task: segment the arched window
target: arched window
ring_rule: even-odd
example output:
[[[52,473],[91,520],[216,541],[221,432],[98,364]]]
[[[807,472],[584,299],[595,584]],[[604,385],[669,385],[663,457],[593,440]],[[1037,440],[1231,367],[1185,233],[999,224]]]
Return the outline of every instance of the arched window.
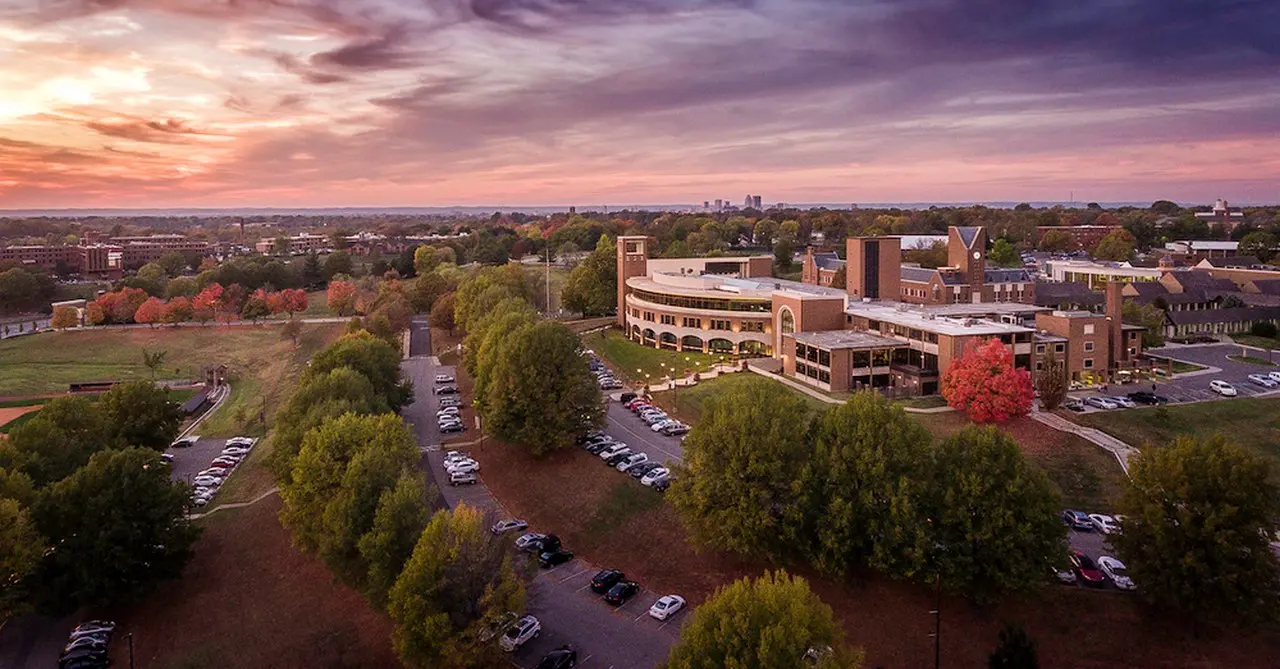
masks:
[[[795,321],[794,316],[789,307],[782,307],[780,314],[780,334],[793,334],[795,331]]]

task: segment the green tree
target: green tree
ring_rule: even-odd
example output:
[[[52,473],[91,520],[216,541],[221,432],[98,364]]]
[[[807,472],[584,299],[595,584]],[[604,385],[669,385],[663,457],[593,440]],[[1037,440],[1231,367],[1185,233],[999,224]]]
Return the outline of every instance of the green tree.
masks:
[[[617,308],[616,246],[608,236],[602,235],[599,240],[595,249],[583,262],[573,269],[562,291],[561,300],[563,305],[567,310],[581,314],[585,317],[603,315]]]
[[[369,379],[350,367],[339,367],[325,373],[307,374],[296,391],[277,415],[275,428],[272,433],[272,447],[267,456],[267,464],[279,482],[287,482],[290,478],[294,460],[301,448],[304,435],[327,419],[336,418],[345,414],[370,415],[386,413],[390,410],[384,397],[377,393]]]
[[[540,318],[537,312],[527,301],[520,298],[509,298],[497,304],[492,311],[475,322],[463,342],[463,363],[469,375],[478,382],[474,394],[478,401],[483,401],[484,392],[479,386],[479,381],[481,353],[486,342],[496,340],[495,344],[505,340],[505,335],[516,330],[519,326],[534,323]],[[487,356],[486,360],[491,363],[496,360],[496,355]]]
[[[812,453],[805,468],[805,494],[798,502],[807,517],[807,533],[813,538],[813,563],[827,573],[843,576],[866,564],[895,576],[912,577],[925,563],[930,537],[920,520],[927,491],[932,440],[927,430],[881,394],[867,391],[854,394],[846,404],[826,410],[815,422]]]
[[[54,548],[38,569],[36,593],[45,609],[66,611],[80,605],[103,606],[136,600],[164,580],[178,577],[192,555],[191,547],[200,530],[184,518],[190,494],[186,485],[170,481],[169,468],[163,465],[157,452],[143,447],[95,453],[87,465],[50,487],[39,499],[32,513],[38,528]]]
[[[1263,231],[1252,231],[1239,240],[1238,251],[1240,255],[1254,256],[1264,263],[1271,260],[1280,244],[1280,239],[1274,233]]]
[[[425,274],[420,274],[415,281],[409,294],[409,298],[416,313],[430,313],[436,301],[453,288],[441,273],[433,271]]]
[[[5,620],[24,608],[29,578],[37,568],[47,547],[44,539],[37,530],[26,509],[16,499],[0,498],[0,575],[4,576],[4,587],[0,589],[0,620]]]
[[[151,378],[154,380],[159,370],[163,367],[167,354],[167,350],[160,350],[150,351],[144,347],[142,351],[143,365],[148,368],[151,373]]]
[[[573,443],[574,437],[601,423],[604,411],[597,383],[581,353],[581,342],[575,334],[559,323],[544,321],[508,334],[507,341],[497,350],[481,413],[487,428],[497,437],[524,447],[537,456]]]
[[[1041,237],[1038,249],[1045,252],[1068,252],[1076,249],[1078,245],[1074,237],[1071,233],[1061,230],[1047,230]]]
[[[1068,389],[1065,361],[1061,360],[1051,348],[1045,358],[1041,369],[1037,372],[1036,387],[1042,407],[1047,411],[1052,411],[1059,407],[1066,397]]]
[[[999,634],[997,647],[989,657],[988,664],[989,669],[1039,669],[1038,655],[1035,644],[1021,627],[1013,624],[1006,624]]]
[[[196,279],[188,277],[175,277],[166,283],[164,296],[167,300],[179,297],[193,298],[199,291],[199,286]]]
[[[929,489],[932,500],[927,517],[935,548],[932,565],[947,589],[968,594],[981,602],[1003,591],[1029,590],[1044,583],[1046,565],[1053,564],[1066,551],[1065,528],[1057,517],[1062,501],[1044,473],[1027,462],[1012,437],[994,427],[969,426],[942,441],[936,450],[935,469]]]
[[[323,267],[318,254],[312,251],[303,258],[301,268],[299,275],[300,281],[303,287],[309,289],[314,289],[320,287],[325,280]]]
[[[987,255],[987,259],[995,265],[1003,267],[1014,267],[1022,265],[1021,257],[1014,245],[1006,239],[1002,238],[996,240]]]
[[[806,580],[779,571],[767,573],[755,580],[743,578],[719,589],[694,611],[681,633],[679,642],[673,646],[665,666],[669,669],[743,669],[817,666],[826,669],[855,669],[861,665],[861,656],[841,646],[841,633],[831,610],[810,588]]]
[[[30,420],[12,429],[8,441],[13,450],[17,468],[24,472],[37,487],[45,486],[68,476],[88,462],[93,453],[113,445],[106,428],[105,421],[99,406],[81,397],[66,397],[51,400]]]
[[[354,265],[350,256],[346,250],[338,250],[328,255],[324,260],[322,274],[324,281],[330,281],[334,277],[340,275],[345,275],[349,276],[353,274]]]
[[[1153,304],[1143,304],[1131,299],[1123,301],[1122,310],[1122,322],[1131,325],[1143,326],[1142,343],[1144,349],[1156,348],[1164,344],[1165,323],[1166,317],[1164,310]]]
[[[326,374],[341,367],[350,367],[368,379],[377,394],[381,396],[392,410],[396,411],[413,400],[413,390],[411,381],[402,378],[400,368],[400,350],[365,330],[344,335],[327,348],[314,356],[303,378]]]
[[[785,272],[789,270],[793,264],[795,251],[795,243],[788,238],[784,237],[780,237],[773,247],[774,261],[779,271]]]
[[[768,247],[772,245],[778,233],[778,224],[770,218],[764,218],[756,222],[753,228],[752,235],[754,243],[758,245]]]
[[[28,506],[35,500],[35,486],[30,476],[20,471],[0,467],[0,499],[10,499],[15,500],[24,506]]]
[[[1177,610],[1198,619],[1215,618],[1234,621],[1274,617],[1280,598],[1280,567],[1268,544],[1280,519],[1280,495],[1268,462],[1220,436],[1209,439],[1179,438],[1166,448],[1148,448],[1130,462],[1130,475],[1120,507],[1124,515],[1123,532],[1111,536],[1117,554],[1127,565],[1140,594],[1157,608]]]
[[[1134,256],[1136,240],[1132,234],[1123,229],[1117,229],[1109,233],[1099,241],[1092,254],[1096,259],[1118,261],[1128,261]]]
[[[423,245],[417,247],[414,251],[413,260],[413,264],[416,271],[419,276],[431,273],[439,262],[436,257],[436,249],[428,245]]]
[[[783,555],[791,547],[802,547],[803,511],[795,505],[802,469],[811,456],[811,446],[806,437],[808,426],[808,409],[804,402],[783,385],[764,379],[754,379],[708,400],[701,419],[689,434],[684,446],[684,464],[674,466],[678,472],[668,496],[696,540],[702,545],[746,555]]]
[[[490,267],[482,269],[461,284],[455,294],[455,326],[467,332],[475,320],[490,312],[495,305],[508,297],[520,297],[532,302],[533,287],[527,274],[520,265],[514,264],[502,267]]]
[[[147,381],[133,381],[113,386],[109,391],[101,396],[98,405],[102,412],[103,432],[111,443],[121,446],[136,446],[162,451],[168,448],[177,435],[183,419],[183,414],[179,405],[169,399],[168,390]]]
[[[365,593],[380,609],[385,608],[388,594],[413,551],[415,545],[429,519],[427,490],[419,476],[406,472],[401,475],[394,488],[384,491],[378,501],[371,528],[359,540],[357,546],[362,561],[367,567],[365,578]]]
[[[523,610],[526,596],[525,587],[509,553],[509,542],[489,532],[485,515],[480,510],[460,504],[454,511],[437,511],[418,539],[411,556],[390,592],[388,610],[394,624],[393,643],[402,661],[413,668],[484,668],[497,666],[503,662],[496,644],[479,642],[479,634],[492,620],[506,612]]]

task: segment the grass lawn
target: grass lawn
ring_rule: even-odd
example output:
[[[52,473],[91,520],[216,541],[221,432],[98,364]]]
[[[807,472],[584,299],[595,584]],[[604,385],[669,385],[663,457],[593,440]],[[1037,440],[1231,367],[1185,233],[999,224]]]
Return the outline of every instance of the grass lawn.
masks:
[[[697,385],[690,387],[681,387],[677,390],[654,393],[654,400],[669,411],[674,408],[676,417],[691,424],[695,424],[699,421],[708,399],[756,380],[776,382],[751,372],[738,372],[700,381]],[[803,401],[810,410],[816,413],[830,407],[835,406],[779,383],[778,385],[784,388]]]
[[[640,345],[627,339],[622,333],[613,328],[583,336],[584,345],[592,350],[618,374],[632,381],[645,381],[647,373],[649,383],[660,383],[668,373],[661,365],[667,365],[667,370],[674,369],[681,375],[686,368],[696,371],[707,370],[720,361],[721,357],[701,353],[679,352]]]
[[[1228,358],[1234,361],[1261,367],[1276,367],[1275,363],[1263,358],[1244,355],[1229,355]]]
[[[1098,412],[1073,416],[1076,422],[1100,429],[1139,448],[1163,447],[1179,436],[1209,437],[1222,434],[1260,455],[1270,458],[1280,471],[1280,398],[1231,398],[1233,399],[1110,412]]]
[[[897,400],[897,403],[904,407],[925,409],[934,408],[939,408],[947,406],[947,402],[941,395],[932,395],[930,396],[920,397],[901,400]]]
[[[1280,349],[1280,341],[1274,338],[1260,337],[1246,334],[1244,335],[1232,335],[1232,338],[1236,343],[1271,350]]]
[[[1203,366],[1178,360],[1174,360],[1172,363],[1172,373],[1177,374],[1197,371],[1207,368]]]
[[[572,269],[553,265],[550,269],[550,312],[558,312],[561,308],[561,297],[564,286]],[[545,300],[548,274],[545,265],[521,265],[529,276],[535,281],[539,292],[534,301],[540,304]]]

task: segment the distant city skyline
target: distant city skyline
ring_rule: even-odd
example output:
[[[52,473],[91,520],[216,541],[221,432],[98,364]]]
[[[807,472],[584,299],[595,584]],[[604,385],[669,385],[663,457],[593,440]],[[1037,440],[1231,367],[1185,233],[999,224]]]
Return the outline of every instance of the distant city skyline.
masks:
[[[1208,204],[1221,197],[1238,204],[1280,202],[1280,5],[1262,0],[1081,3],[1064,0],[907,0],[889,3],[832,0],[308,0],[46,2],[15,0],[0,5],[0,210],[77,208],[412,207],[593,207],[607,202],[744,203],[743,194],[762,194],[764,203],[912,203],[1058,201],[1147,203],[1159,199]]]

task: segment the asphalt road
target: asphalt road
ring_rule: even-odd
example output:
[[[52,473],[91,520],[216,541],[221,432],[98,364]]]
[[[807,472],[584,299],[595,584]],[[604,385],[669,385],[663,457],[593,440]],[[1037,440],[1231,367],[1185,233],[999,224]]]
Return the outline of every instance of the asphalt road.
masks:
[[[1220,379],[1232,384],[1237,390],[1240,397],[1248,397],[1268,393],[1280,392],[1276,389],[1259,386],[1248,379],[1249,374],[1266,373],[1276,368],[1263,367],[1239,362],[1229,359],[1228,355],[1240,355],[1242,348],[1237,344],[1207,344],[1196,346],[1170,347],[1149,351],[1154,355],[1207,367],[1218,368],[1219,372],[1194,372],[1156,381],[1157,394],[1168,397],[1174,403],[1220,400],[1229,401],[1208,388],[1211,380]],[[1069,393],[1072,397],[1081,398],[1103,395],[1112,396],[1125,394],[1139,390],[1151,390],[1150,382],[1110,386],[1106,393],[1091,391]],[[1250,356],[1265,357],[1265,353],[1250,351]],[[1085,410],[1091,412],[1100,410],[1090,407]]]
[[[604,431],[610,436],[627,444],[632,450],[646,452],[650,460],[665,463],[680,461],[683,456],[682,442],[679,437],[673,437],[654,432],[637,416],[610,396],[606,396],[607,410],[607,425]]]

